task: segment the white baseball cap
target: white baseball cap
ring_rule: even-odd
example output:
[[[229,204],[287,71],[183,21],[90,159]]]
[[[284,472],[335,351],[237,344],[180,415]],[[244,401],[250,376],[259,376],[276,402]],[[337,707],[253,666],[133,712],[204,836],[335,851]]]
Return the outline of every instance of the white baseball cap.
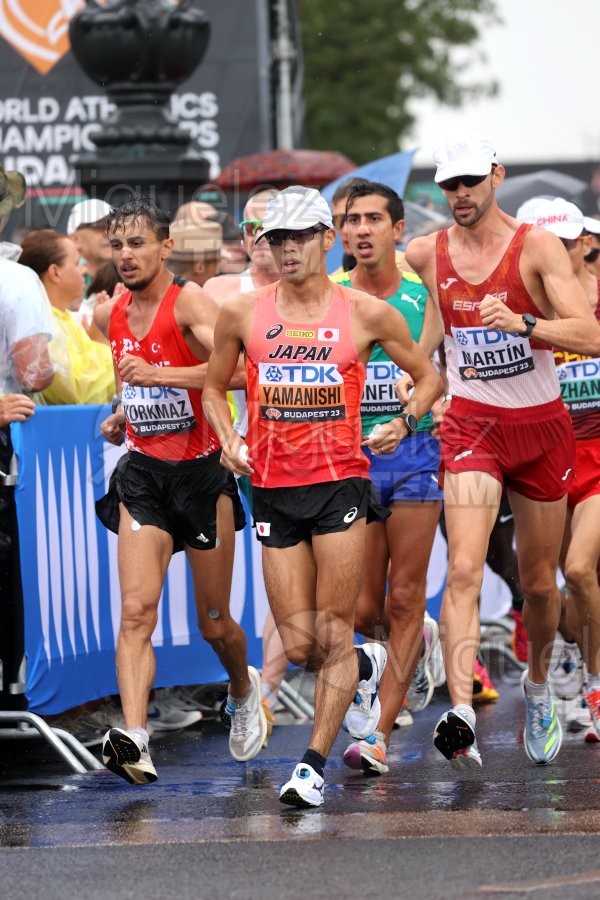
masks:
[[[288,230],[301,230],[321,224],[329,229],[333,228],[332,215],[326,200],[317,189],[300,186],[292,186],[279,192],[270,199],[267,206],[262,220],[263,226],[256,238],[257,242],[271,231],[283,229]]]
[[[498,165],[496,153],[489,139],[470,136],[465,137],[447,138],[445,142],[433,151],[433,159],[437,168],[434,178],[436,183],[461,175],[486,175],[490,173],[493,165]]]
[[[579,237],[584,229],[584,216],[580,209],[574,204],[562,198],[556,198],[550,199],[542,197],[534,197],[522,204],[517,211],[516,218],[521,221],[541,227],[551,232],[560,238],[573,239]]]
[[[96,199],[88,199],[77,203],[73,206],[67,223],[67,235],[73,234],[80,228],[88,226],[96,226],[110,214],[111,208],[109,204],[102,200]]]
[[[584,228],[588,233],[600,236],[600,220],[593,217],[584,216]]]

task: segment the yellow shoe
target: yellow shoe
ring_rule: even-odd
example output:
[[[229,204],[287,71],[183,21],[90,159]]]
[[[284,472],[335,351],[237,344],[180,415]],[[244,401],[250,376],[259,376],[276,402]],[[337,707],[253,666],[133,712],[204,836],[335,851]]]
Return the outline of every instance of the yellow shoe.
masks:
[[[265,748],[268,746],[268,741],[272,733],[273,727],[275,723],[275,719],[274,715],[271,710],[266,699],[262,699],[263,707],[267,723],[267,731],[265,739],[262,746]]]
[[[473,683],[473,701],[482,703],[493,702],[499,698],[499,693],[495,688],[486,669],[477,658],[474,665]]]

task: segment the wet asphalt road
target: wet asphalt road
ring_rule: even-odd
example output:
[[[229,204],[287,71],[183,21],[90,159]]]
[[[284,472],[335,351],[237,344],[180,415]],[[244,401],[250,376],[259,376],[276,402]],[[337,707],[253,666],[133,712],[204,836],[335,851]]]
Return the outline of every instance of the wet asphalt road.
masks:
[[[0,895],[1,899],[82,900],[237,898],[270,898],[495,897],[591,898],[600,896],[600,815],[599,744],[584,744],[580,735],[567,735],[557,762],[542,768],[529,763],[522,748],[523,704],[514,676],[512,682],[500,682],[501,700],[478,711],[478,740],[484,763],[483,771],[467,778],[454,771],[431,745],[432,728],[449,701],[437,693],[430,707],[416,717],[414,725],[394,732],[389,775],[372,779],[344,768],[340,759],[348,737],[340,733],[326,770],[325,806],[321,810],[299,811],[280,806],[277,792],[308,743],[309,725],[277,726],[268,747],[253,763],[237,764],[227,754],[227,733],[215,722],[152,740],[151,751],[160,776],[156,785],[134,788],[107,771],[75,776],[40,742],[0,740]]]

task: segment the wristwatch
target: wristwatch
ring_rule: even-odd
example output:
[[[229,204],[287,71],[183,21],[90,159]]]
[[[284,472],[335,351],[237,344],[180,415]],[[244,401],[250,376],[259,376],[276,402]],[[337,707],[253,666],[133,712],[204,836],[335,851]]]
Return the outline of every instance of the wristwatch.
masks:
[[[402,412],[397,416],[404,421],[407,430],[407,434],[410,435],[414,434],[417,431],[418,421],[415,415],[410,413]]]
[[[526,326],[526,330],[522,336],[526,337],[530,336],[534,328],[537,323],[537,318],[533,314],[529,313],[522,314],[522,319]]]
[[[116,395],[112,397],[111,408],[113,415],[122,404],[122,400],[120,396]]]

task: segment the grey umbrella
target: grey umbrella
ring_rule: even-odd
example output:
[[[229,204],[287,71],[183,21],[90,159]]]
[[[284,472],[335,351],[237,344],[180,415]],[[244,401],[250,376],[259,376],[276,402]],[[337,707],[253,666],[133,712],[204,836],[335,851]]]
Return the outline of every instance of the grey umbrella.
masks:
[[[586,188],[587,184],[582,180],[558,171],[550,169],[546,169],[507,178],[497,191],[497,198],[500,208],[510,215],[515,215],[519,207],[527,200],[535,196],[560,197],[576,203],[579,196]]]

